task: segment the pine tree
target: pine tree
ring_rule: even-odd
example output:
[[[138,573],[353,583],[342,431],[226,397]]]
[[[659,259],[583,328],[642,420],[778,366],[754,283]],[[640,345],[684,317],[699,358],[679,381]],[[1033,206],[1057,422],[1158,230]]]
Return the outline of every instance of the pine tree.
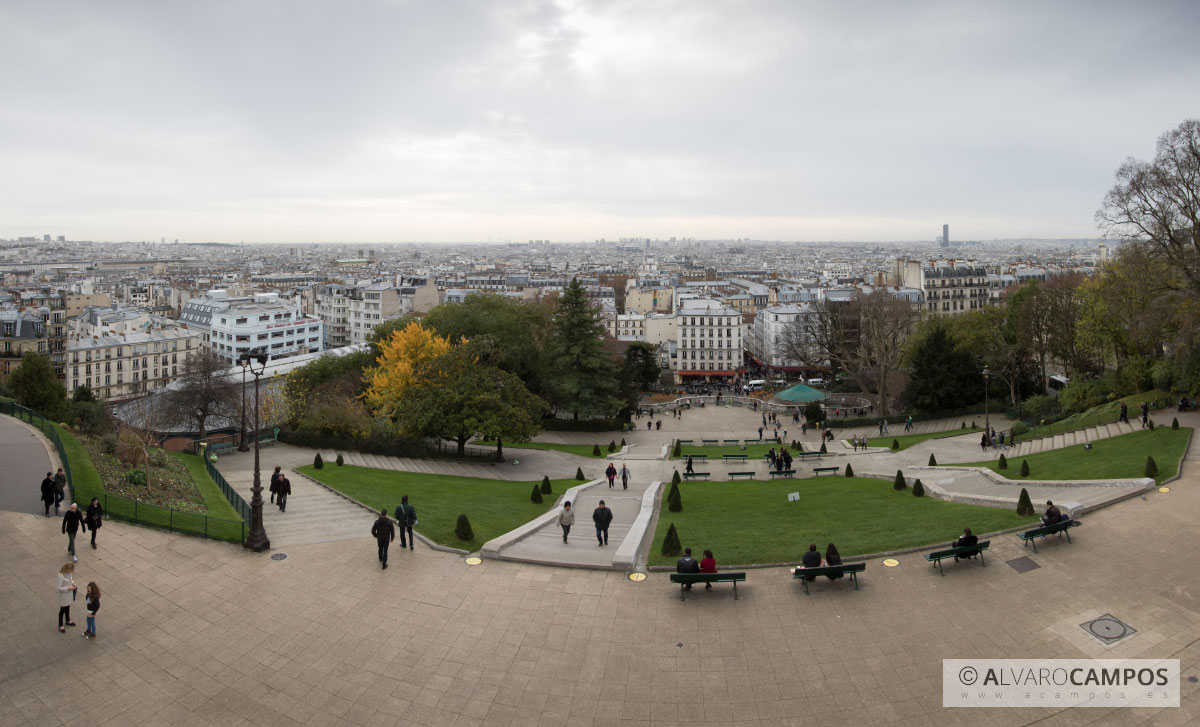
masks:
[[[340,467],[344,465],[344,460],[343,456],[340,452],[336,458],[335,463],[336,461],[336,466]]]
[[[931,452],[928,462],[928,466],[933,467],[937,466],[937,461],[933,453]]]
[[[663,556],[670,557],[678,556],[682,550],[681,543],[674,523],[671,523],[663,541],[660,552]]]
[[[1144,471],[1144,476],[1150,478],[1154,478],[1158,476],[1159,472],[1155,461],[1152,456],[1147,456]]]
[[[922,482],[919,478],[915,480],[912,489],[912,493],[914,497],[922,497],[926,494]]]
[[[602,456],[602,453],[598,445],[599,444],[594,444],[593,450],[591,456],[598,457]]]
[[[625,438],[622,438],[622,439],[620,443],[620,447],[624,448],[627,444]]]
[[[1026,489],[1022,487],[1019,497],[1017,508],[1017,514],[1024,517],[1031,516],[1034,514],[1034,509],[1028,493]]]
[[[998,461],[998,469],[1002,470],[1006,470],[1008,466],[1007,460],[1004,454],[1001,454]]]
[[[550,478],[548,476],[544,476],[540,487],[541,493],[545,495],[552,494],[552,490]]]
[[[603,338],[605,330],[597,308],[588,300],[583,285],[573,277],[560,296],[557,309],[553,315],[551,335],[547,350],[550,375],[547,387],[548,398],[561,409],[572,413],[575,419],[612,416],[621,408],[619,367],[617,359],[604,348]]]
[[[893,486],[895,490],[900,491],[907,489],[907,486],[905,478],[901,470],[897,470],[895,480]]]
[[[314,469],[323,469],[323,460],[319,451],[315,456],[313,465]]]
[[[1179,429],[1179,425],[1178,420],[1177,418],[1173,418],[1171,426],[1172,431],[1173,430],[1177,430]]]
[[[845,470],[845,477],[849,478],[854,477],[854,472],[851,464],[847,463]]]
[[[543,502],[542,494],[538,485],[534,484],[531,494],[530,499],[532,503],[537,504],[542,504]]]
[[[673,449],[672,456],[677,458],[681,457],[681,444],[680,440],[676,440]]]
[[[668,510],[672,512],[678,512],[682,511],[682,506],[681,495],[678,484],[673,483],[667,495]]]
[[[1028,465],[1027,460],[1022,460],[1020,471],[1020,477],[1028,477],[1030,473],[1030,469]]]
[[[576,480],[580,481],[584,481],[586,479],[582,471],[581,467],[577,467],[577,471],[575,476]]]
[[[821,445],[820,452],[821,454],[825,454],[827,453],[827,449],[826,445],[823,441]]]
[[[467,514],[460,514],[457,519],[455,529],[455,534],[458,539],[464,541],[470,541],[474,539],[473,531]]]
[[[673,474],[672,481],[672,485],[678,485],[681,481],[681,477],[679,471],[675,470]]]
[[[615,452],[617,450],[617,446],[614,440],[610,440],[610,444],[608,446],[608,452],[611,453]]]

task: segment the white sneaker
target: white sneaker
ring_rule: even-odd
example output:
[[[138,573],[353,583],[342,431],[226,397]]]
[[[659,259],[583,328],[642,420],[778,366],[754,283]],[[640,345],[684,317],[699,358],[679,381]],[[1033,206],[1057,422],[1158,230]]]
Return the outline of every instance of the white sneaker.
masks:
[[[73,562],[77,562],[78,560],[77,556],[73,555],[72,558]]]

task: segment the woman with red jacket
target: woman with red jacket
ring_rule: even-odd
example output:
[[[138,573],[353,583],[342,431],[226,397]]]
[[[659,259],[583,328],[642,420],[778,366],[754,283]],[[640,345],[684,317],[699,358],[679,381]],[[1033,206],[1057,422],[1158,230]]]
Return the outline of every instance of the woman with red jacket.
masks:
[[[717,573],[717,567],[715,559],[711,550],[706,549],[703,552],[704,557],[700,560],[700,573]],[[712,587],[711,583],[706,583],[706,589],[711,589]]]

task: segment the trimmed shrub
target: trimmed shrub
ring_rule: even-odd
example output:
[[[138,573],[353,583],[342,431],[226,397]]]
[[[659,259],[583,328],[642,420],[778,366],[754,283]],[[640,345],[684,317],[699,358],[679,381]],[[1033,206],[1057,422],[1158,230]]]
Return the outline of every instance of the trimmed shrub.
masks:
[[[320,453],[319,452],[315,455],[313,465],[314,469],[322,469],[324,464]]]
[[[975,420],[972,420],[971,424],[971,428],[974,429],[978,428],[977,427],[977,424]]]
[[[146,474],[144,470],[136,469],[130,469],[124,473],[124,478],[127,483],[134,486],[146,486]]]
[[[548,476],[544,476],[540,486],[541,493],[545,495],[552,494],[552,488],[550,479]]]
[[[465,541],[469,541],[474,539],[473,531],[467,514],[460,514],[457,519],[455,529],[455,536],[460,540]]]
[[[660,552],[663,556],[672,557],[680,555],[682,548],[678,534],[674,523],[671,523],[663,541]]]
[[[340,452],[336,458],[336,464],[339,468],[340,467],[344,465],[344,460],[343,456]]]
[[[581,467],[577,467],[577,471],[575,476],[576,480],[580,481],[584,481],[586,479],[582,471]]]
[[[847,463],[845,470],[845,477],[849,478],[854,476],[854,472],[851,464]]]
[[[922,481],[918,478],[916,479],[912,488],[912,493],[914,497],[924,497],[925,492]]]
[[[965,430],[967,428],[966,423],[967,422],[963,421],[960,428]]]
[[[1034,515],[1034,509],[1028,493],[1026,489],[1022,487],[1017,506],[1017,514],[1021,516],[1030,516]]]
[[[1155,461],[1152,456],[1147,456],[1144,471],[1144,477],[1154,478],[1158,476],[1159,472]]]
[[[598,444],[594,444],[593,448],[592,455],[596,457],[602,456],[602,453],[600,449]]]
[[[998,469],[1003,470],[1007,470],[1008,466],[1007,460],[1004,454],[1001,454],[998,461]]]
[[[608,447],[608,452],[611,453],[615,452],[617,450],[617,446],[615,440],[610,440]]]
[[[1020,470],[1020,477],[1028,477],[1030,473],[1030,469],[1026,460],[1023,459]]]
[[[681,481],[681,477],[679,472],[676,469],[673,474],[672,480],[672,485],[678,485]]]
[[[1179,429],[1179,425],[1178,420],[1177,418],[1173,418],[1171,426],[1172,431],[1173,430],[1177,430]]]
[[[827,449],[826,445],[823,441],[820,449],[820,453],[825,454],[827,453]]]
[[[931,453],[928,462],[928,466],[932,467],[937,466],[937,461],[933,453]]]
[[[906,481],[901,470],[897,470],[897,471],[893,486],[895,490],[900,491],[907,489]]]
[[[676,440],[674,446],[672,453],[672,457],[681,457],[681,449],[682,451],[680,440]]]
[[[891,445],[891,450],[894,451],[899,451],[900,447],[900,445],[898,441],[898,439],[893,439],[893,441]]]
[[[530,499],[532,503],[537,504],[543,503],[543,500],[540,488],[536,483],[532,489],[531,495]]]
[[[1014,422],[1011,428],[1011,433],[1013,437],[1025,434],[1029,431],[1029,427],[1022,421],[1019,420]]]
[[[620,447],[624,448],[627,444],[625,439],[623,437],[620,443]]]
[[[671,512],[682,512],[682,505],[681,494],[678,485],[673,484],[667,496],[668,506],[668,510]]]
[[[1148,428],[1150,431],[1154,431],[1156,426],[1153,420],[1148,418],[1147,420],[1147,424]]]

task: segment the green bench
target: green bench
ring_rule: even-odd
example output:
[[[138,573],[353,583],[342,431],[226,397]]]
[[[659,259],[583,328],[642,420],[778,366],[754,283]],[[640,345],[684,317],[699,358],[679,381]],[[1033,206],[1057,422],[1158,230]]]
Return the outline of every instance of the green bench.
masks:
[[[823,473],[827,473],[836,474],[840,471],[840,467],[835,466],[831,467],[816,467],[812,469],[814,476],[819,476]]]
[[[924,557],[928,562],[935,563],[944,577],[944,570],[942,570],[941,561],[946,558],[972,558],[978,554],[983,567],[987,567],[984,559],[983,552],[989,548],[990,541],[980,541],[974,545],[957,547],[925,554]]]
[[[806,595],[811,595],[809,591],[808,582],[818,576],[835,576],[849,574],[855,585],[855,590],[859,590],[857,578],[857,573],[865,570],[865,564],[861,562],[831,566],[824,566],[812,568],[797,567],[794,571],[794,578],[801,579]]]
[[[802,460],[815,457],[815,458],[820,459],[821,457],[821,451],[816,451],[814,452],[798,452],[793,455],[794,458]]]
[[[746,572],[720,572],[718,573],[674,573],[670,574],[671,583],[679,583],[681,588],[681,600],[685,600],[685,586],[700,583],[717,583],[730,582],[734,584],[735,601],[738,597],[736,583],[746,581]]]
[[[694,441],[695,440],[681,440],[683,439],[677,441],[680,446],[689,446],[693,445]]]
[[[784,470],[769,470],[768,473],[772,479],[778,477],[794,477],[796,471],[792,469],[786,469]]]
[[[694,472],[690,473],[685,473],[682,475],[683,479],[688,480],[702,478],[705,480],[708,480],[710,476],[710,472]]]
[[[720,440],[714,439],[702,439],[702,446],[717,446]]]
[[[743,454],[724,454],[722,456],[724,461],[741,461],[743,462],[747,460],[747,455]]]
[[[754,479],[756,473],[752,471],[739,471],[735,472],[730,472],[729,475],[731,479],[738,479],[742,477],[749,479]]]
[[[1023,541],[1023,545],[1027,545],[1032,541],[1034,548],[1034,552],[1037,553],[1037,549],[1036,538],[1043,538],[1048,535],[1056,534],[1066,534],[1068,543],[1071,542],[1069,533],[1069,529],[1081,525],[1080,521],[1073,519],[1069,519],[1054,524],[1040,527],[1021,533],[1019,537]]]
[[[748,438],[744,440],[747,445],[751,444],[755,444],[762,443],[763,440],[761,438],[753,439]]]
[[[709,455],[701,453],[695,454],[686,454],[682,455],[683,459],[691,458],[695,461],[707,461]]]
[[[216,454],[228,451],[233,451],[237,446],[232,442],[218,442],[209,444],[206,449],[209,454]]]
[[[736,446],[740,443],[738,439],[726,439],[722,441],[725,446]]]

